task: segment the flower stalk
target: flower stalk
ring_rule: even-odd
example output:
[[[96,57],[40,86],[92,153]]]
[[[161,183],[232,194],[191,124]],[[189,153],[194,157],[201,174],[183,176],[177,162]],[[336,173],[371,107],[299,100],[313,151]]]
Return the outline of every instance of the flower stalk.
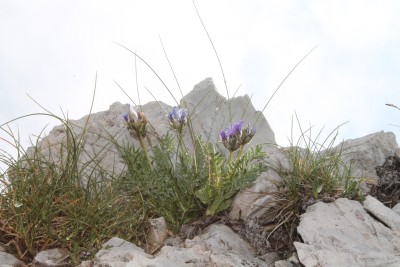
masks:
[[[236,122],[227,127],[225,131],[220,131],[220,141],[229,152],[228,162],[232,162],[233,152],[239,149],[239,151],[236,157],[234,164],[235,167],[229,178],[231,182],[236,173],[236,168],[241,158],[243,151],[244,146],[250,142],[254,136],[256,132],[256,127],[251,128],[249,123],[247,128],[243,129],[243,120],[238,121],[240,122]]]
[[[146,135],[146,131],[147,119],[143,111],[139,110],[138,107],[134,107],[130,105],[128,112],[124,113],[123,117],[127,124],[127,127],[131,134],[135,137],[139,139],[140,144],[142,148],[147,161],[150,168],[152,168],[152,166],[150,158],[148,154],[146,145],[145,144],[144,139]]]
[[[183,139],[183,135],[184,127],[186,126],[188,118],[188,110],[185,108],[180,108],[174,105],[173,109],[168,115],[169,122],[172,129],[176,130],[178,137],[178,149],[181,149],[182,153],[185,153]]]

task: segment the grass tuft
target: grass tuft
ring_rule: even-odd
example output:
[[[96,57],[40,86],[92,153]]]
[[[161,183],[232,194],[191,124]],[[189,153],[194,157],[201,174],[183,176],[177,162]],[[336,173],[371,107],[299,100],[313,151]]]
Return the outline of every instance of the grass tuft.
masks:
[[[361,180],[353,175],[351,170],[351,166],[347,166],[342,160],[342,151],[341,147],[335,149],[333,146],[338,135],[338,130],[341,125],[332,130],[325,139],[321,141],[322,130],[319,131],[315,137],[312,134],[312,128],[303,131],[296,114],[297,122],[301,132],[299,139],[294,143],[292,138],[290,147],[283,149],[288,159],[289,169],[274,167],[274,170],[282,177],[282,181],[278,185],[278,190],[272,194],[274,199],[269,210],[270,212],[265,215],[264,221],[275,224],[274,230],[270,232],[268,239],[278,229],[285,228],[292,243],[296,238],[296,229],[299,223],[300,215],[304,213],[308,206],[320,201],[327,202],[331,202],[340,197],[346,197],[350,199],[362,200],[363,196],[359,186]]]

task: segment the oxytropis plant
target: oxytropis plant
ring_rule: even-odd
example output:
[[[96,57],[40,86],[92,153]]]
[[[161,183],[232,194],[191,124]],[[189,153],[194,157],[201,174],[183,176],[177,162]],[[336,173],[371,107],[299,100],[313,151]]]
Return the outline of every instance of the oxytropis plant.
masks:
[[[132,108],[123,116],[129,129],[135,138],[139,138],[141,146],[140,150],[133,147],[122,147],[121,151],[127,165],[126,181],[125,188],[136,187],[136,192],[142,195],[144,206],[148,208],[149,212],[157,216],[164,216],[173,230],[179,230],[181,225],[201,216],[207,215],[212,216],[229,208],[236,193],[240,190],[248,186],[266,169],[265,156],[260,144],[244,153],[244,146],[250,142],[256,132],[255,128],[243,128],[243,121],[235,122],[220,133],[220,141],[229,152],[229,156],[225,156],[214,144],[204,142],[191,128],[190,114],[188,109],[175,106],[169,113],[167,117],[171,129],[176,135],[168,134],[160,138],[156,146],[147,148],[143,138],[146,134],[145,123],[149,123],[143,113],[138,113],[139,108]],[[185,134],[190,134],[190,138],[184,139]],[[191,144],[186,144],[184,140],[191,140]],[[148,164],[140,163],[145,160]]]
[[[220,141],[229,152],[228,160],[223,154],[212,151],[209,145],[207,153],[209,159],[208,163],[209,170],[207,183],[201,189],[196,192],[196,196],[207,205],[206,215],[213,215],[230,207],[233,198],[238,191],[249,186],[261,173],[266,170],[266,165],[264,160],[266,155],[262,150],[261,145],[257,145],[243,154],[243,147],[250,142],[256,132],[255,128],[250,128],[249,124],[247,128],[243,128],[243,120],[229,125],[225,131],[220,132]],[[234,152],[239,150],[235,158],[233,156]]]

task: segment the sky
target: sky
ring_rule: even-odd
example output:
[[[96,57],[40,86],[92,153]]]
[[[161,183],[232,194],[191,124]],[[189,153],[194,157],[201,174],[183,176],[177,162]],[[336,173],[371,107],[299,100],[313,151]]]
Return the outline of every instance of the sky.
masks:
[[[117,0],[111,1],[91,0],[0,0],[0,94],[2,101],[0,125],[20,116],[44,111],[34,101],[56,115],[78,119],[89,113],[95,85],[97,89],[92,112],[105,111],[113,102],[130,103],[129,98],[117,87],[116,82],[138,103],[146,103],[155,99],[146,91],[150,91],[161,101],[174,106],[174,100],[149,68],[116,43],[121,44],[138,53],[159,75],[178,100],[181,94],[164,54],[162,43],[179,82],[180,87],[184,95],[205,78],[212,77],[220,93],[225,96],[248,94],[257,110],[262,110],[274,91],[293,68],[312,48],[317,47],[295,70],[283,84],[263,112],[275,134],[277,143],[282,146],[289,145],[293,128],[295,143],[299,132],[297,126],[292,124],[293,117],[297,115],[303,130],[312,126],[316,134],[322,127],[327,135],[340,124],[338,140],[359,138],[382,130],[395,133],[399,142],[400,111],[384,105],[390,103],[400,106],[400,2],[395,0],[331,0],[202,0],[195,3],[219,56],[227,80],[228,94],[216,55],[197,15],[192,0]],[[44,129],[45,134],[60,122],[48,116],[30,116],[1,127],[10,127],[25,145]],[[11,148],[4,139],[11,140],[3,130],[0,134],[0,148],[12,153]],[[140,96],[136,93],[136,74]]]

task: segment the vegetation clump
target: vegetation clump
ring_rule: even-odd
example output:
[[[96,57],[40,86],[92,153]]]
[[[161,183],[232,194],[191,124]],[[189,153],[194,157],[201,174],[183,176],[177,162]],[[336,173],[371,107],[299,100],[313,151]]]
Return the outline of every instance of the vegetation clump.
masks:
[[[60,159],[56,162],[43,156],[36,143],[33,147],[33,151],[27,152],[20,146],[19,141],[15,139],[15,147],[19,152],[17,160],[3,153],[1,159],[7,166],[7,170],[0,175],[0,243],[9,247],[18,258],[28,261],[39,252],[46,249],[57,247],[67,248],[71,253],[71,262],[76,263],[93,256],[104,240],[116,236],[130,240],[140,245],[145,241],[147,215],[139,198],[128,197],[120,194],[117,190],[117,186],[121,178],[107,170],[103,170],[98,164],[96,172],[89,168],[90,162],[83,163],[79,161],[79,156],[83,152],[78,143],[79,138],[74,132],[71,123],[58,117],[66,130],[66,135],[60,150]],[[82,186],[82,180],[88,181],[86,185]],[[106,179],[100,178],[100,172]],[[91,160],[96,163],[96,157]]]
[[[118,148],[127,165],[127,171],[121,184],[121,188],[129,188],[127,193],[140,194],[147,210],[151,210],[154,216],[163,216],[170,224],[174,231],[178,231],[182,225],[202,216],[212,216],[229,208],[234,195],[240,190],[246,187],[258,177],[260,173],[266,169],[265,155],[260,144],[243,154],[243,148],[255,134],[255,130],[251,131],[242,128],[243,121],[233,124],[221,133],[221,142],[228,145],[229,153],[228,158],[213,145],[202,141],[201,137],[191,133],[193,137],[192,150],[183,143],[184,128],[190,123],[190,114],[186,108],[174,107],[168,116],[171,129],[175,134],[176,138],[171,134],[161,137],[158,145],[150,149],[152,153],[146,152],[149,148],[141,141],[141,149],[130,146]],[[234,159],[233,154],[236,149],[240,149]],[[139,132],[135,131],[131,135],[138,136]],[[128,120],[127,127],[131,127]]]
[[[342,159],[343,152],[341,147],[333,147],[335,141],[338,134],[338,130],[339,126],[329,133],[327,137],[321,141],[322,130],[318,132],[316,137],[312,137],[312,127],[304,132],[296,116],[301,135],[296,144],[291,141],[290,147],[280,150],[286,155],[288,166],[274,164],[270,167],[283,179],[277,185],[278,190],[270,193],[274,200],[268,205],[268,211],[256,223],[269,229],[268,234],[266,239],[274,242],[273,247],[279,247],[285,250],[294,250],[293,241],[298,241],[297,228],[300,219],[300,215],[306,212],[307,207],[317,202],[332,202],[338,198],[342,197],[362,201],[364,197],[360,187],[361,180],[353,175],[351,167],[345,164]]]

